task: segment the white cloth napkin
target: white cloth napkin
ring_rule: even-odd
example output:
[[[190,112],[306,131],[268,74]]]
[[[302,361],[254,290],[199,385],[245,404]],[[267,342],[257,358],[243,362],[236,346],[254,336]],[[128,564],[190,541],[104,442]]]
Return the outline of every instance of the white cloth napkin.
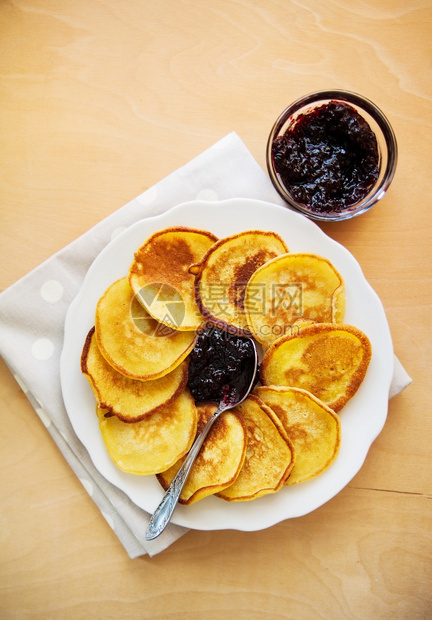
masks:
[[[188,530],[171,523],[160,537],[150,542],[145,541],[144,535],[149,515],[134,505],[124,493],[105,480],[95,468],[88,454],[74,433],[64,406],[60,385],[59,362],[62,348],[64,323],[68,306],[79,290],[89,266],[97,255],[119,231],[143,218],[161,213],[182,202],[193,200],[221,200],[236,197],[248,197],[283,204],[267,176],[235,133],[231,133],[194,159],[128,203],[0,294],[0,353],[50,434],[75,473],[110,525],[131,558],[146,554],[153,556],[167,547]],[[396,358],[394,379],[390,393],[390,397],[404,389],[412,381]]]

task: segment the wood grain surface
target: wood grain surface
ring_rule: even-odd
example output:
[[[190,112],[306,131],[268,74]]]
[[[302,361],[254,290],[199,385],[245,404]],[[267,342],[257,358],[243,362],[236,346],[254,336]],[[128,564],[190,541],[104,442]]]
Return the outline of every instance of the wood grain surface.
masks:
[[[6,367],[1,362],[0,617],[5,620],[131,618],[190,619],[296,619],[416,620],[432,618],[432,507],[430,383],[431,347],[432,74],[432,4],[428,0],[4,0],[0,1],[0,286],[4,289],[116,209],[232,131],[236,131],[264,168],[266,139],[274,120],[286,105],[303,94],[325,88],[343,88],[359,92],[376,102],[391,120],[399,143],[399,164],[394,182],[379,206],[357,219],[321,227],[353,253],[384,304],[398,356],[414,382],[390,403],[387,424],[371,448],[361,471],[339,495],[313,513],[256,533],[191,531],[158,556],[131,560],[63,458]]]

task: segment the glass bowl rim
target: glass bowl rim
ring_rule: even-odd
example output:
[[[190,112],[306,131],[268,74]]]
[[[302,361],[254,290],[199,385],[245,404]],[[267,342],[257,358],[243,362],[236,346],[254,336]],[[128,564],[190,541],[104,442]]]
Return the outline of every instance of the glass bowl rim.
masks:
[[[379,107],[369,99],[362,95],[351,91],[339,89],[331,89],[327,90],[315,91],[298,98],[283,110],[274,123],[268,138],[266,150],[266,162],[269,175],[275,189],[288,205],[293,209],[302,213],[312,219],[320,221],[342,221],[359,215],[365,212],[384,197],[395,175],[398,155],[398,150],[396,136],[388,119]],[[354,105],[366,112],[375,122],[380,129],[387,153],[385,169],[381,179],[371,194],[358,203],[338,212],[321,213],[315,212],[294,200],[281,183],[273,166],[272,147],[273,141],[289,118],[297,113],[303,108],[322,102],[327,102],[332,100],[343,101]]]

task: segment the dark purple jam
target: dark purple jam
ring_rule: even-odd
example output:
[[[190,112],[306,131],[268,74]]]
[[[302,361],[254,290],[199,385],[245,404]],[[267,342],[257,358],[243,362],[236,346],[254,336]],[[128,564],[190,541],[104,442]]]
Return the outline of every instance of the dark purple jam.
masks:
[[[272,151],[274,166],[284,185],[295,201],[319,213],[339,212],[355,204],[363,199],[377,180],[379,173],[379,157],[376,136],[366,121],[350,104],[332,101],[297,117],[293,126],[282,136],[277,137],[273,142]]]
[[[253,345],[250,339],[232,334],[210,325],[199,333],[196,344],[190,356],[188,385],[192,395],[196,402],[219,402],[224,398],[233,399],[249,387],[253,366],[255,362],[255,357]],[[238,387],[234,394],[232,386],[234,382]]]

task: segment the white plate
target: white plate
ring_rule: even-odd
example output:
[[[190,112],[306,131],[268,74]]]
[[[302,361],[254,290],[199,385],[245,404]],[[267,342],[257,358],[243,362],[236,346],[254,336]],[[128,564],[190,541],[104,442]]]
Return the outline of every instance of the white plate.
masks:
[[[65,405],[75,432],[88,451],[95,466],[104,477],[126,493],[136,505],[152,513],[162,497],[162,490],[154,476],[140,476],[124,473],[115,466],[108,455],[101,436],[95,411],[95,400],[86,378],[80,373],[80,357],[85,337],[94,323],[95,308],[99,298],[113,281],[127,274],[134,253],[150,234],[166,227],[178,225],[206,229],[220,237],[251,229],[275,231],[283,237],[291,251],[316,253],[329,259],[344,278],[346,289],[346,309],[345,322],[355,325],[367,334],[372,344],[373,355],[366,377],[359,390],[340,413],[342,432],[341,449],[335,462],[316,479],[291,487],[284,487],[279,493],[266,496],[251,502],[230,503],[214,497],[207,498],[191,506],[177,506],[172,521],[180,525],[201,530],[232,529],[251,531],[266,528],[286,519],[307,514],[328,501],[347,485],[361,467],[372,443],[384,426],[387,414],[389,389],[393,373],[393,350],[390,332],[381,302],[365,279],[358,263],[344,247],[329,238],[311,221],[283,207],[250,199],[233,199],[219,202],[193,202],[181,204],[162,215],[140,221],[115,238],[99,255],[90,268],[79,293],[70,306],[65,323],[65,338],[61,361],[61,381]]]

